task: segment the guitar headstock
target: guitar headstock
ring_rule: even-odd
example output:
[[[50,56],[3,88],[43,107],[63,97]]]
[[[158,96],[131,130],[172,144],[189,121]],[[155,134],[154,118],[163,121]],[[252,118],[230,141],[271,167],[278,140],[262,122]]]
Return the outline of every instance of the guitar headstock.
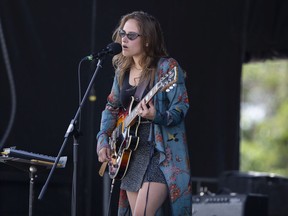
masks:
[[[162,77],[158,83],[161,87],[160,87],[163,92],[165,90],[167,92],[168,92],[176,86],[176,82],[178,78],[178,71],[176,66],[172,69]]]

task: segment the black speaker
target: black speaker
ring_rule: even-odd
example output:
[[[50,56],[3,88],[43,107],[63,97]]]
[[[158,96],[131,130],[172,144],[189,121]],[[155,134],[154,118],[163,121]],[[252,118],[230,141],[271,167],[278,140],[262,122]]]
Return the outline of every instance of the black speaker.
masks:
[[[227,195],[205,195],[201,196],[199,195],[195,196],[195,194],[192,199],[192,216],[268,216],[268,201],[267,196],[252,194],[248,195],[240,194],[231,194]]]
[[[282,176],[278,176],[274,174],[265,173],[261,172],[248,172],[230,171],[226,171],[221,174],[219,180],[219,188],[231,192],[242,194],[249,194],[249,193],[266,195],[268,198],[268,216],[288,216],[288,178]]]

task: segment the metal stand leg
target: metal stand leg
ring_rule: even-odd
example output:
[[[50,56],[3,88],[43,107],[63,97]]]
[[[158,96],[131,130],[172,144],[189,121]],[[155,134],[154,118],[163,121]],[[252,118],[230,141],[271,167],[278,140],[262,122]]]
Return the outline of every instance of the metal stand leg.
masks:
[[[29,170],[30,174],[30,178],[29,195],[29,216],[32,216],[33,214],[33,209],[34,193],[34,183],[36,177],[38,177],[34,174],[37,172],[37,168],[36,167],[32,165],[33,166],[30,166]]]
[[[115,180],[114,178],[111,182],[111,185],[109,185],[110,180],[111,180],[107,172],[105,172],[104,175],[103,187],[104,187],[103,204],[103,216],[110,216],[111,210],[111,201],[113,189],[114,187]],[[108,199],[108,203],[107,201]]]

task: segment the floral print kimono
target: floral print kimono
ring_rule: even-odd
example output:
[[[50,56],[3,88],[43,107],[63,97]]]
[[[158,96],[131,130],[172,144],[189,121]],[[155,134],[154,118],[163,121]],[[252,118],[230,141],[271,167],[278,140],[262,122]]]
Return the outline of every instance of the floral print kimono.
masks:
[[[185,85],[185,76],[183,71],[175,59],[171,58],[161,58],[158,63],[157,71],[155,75],[155,85],[160,79],[160,78],[171,70],[176,66],[178,70],[176,85],[170,92],[162,91],[158,92],[154,97],[154,105],[156,109],[156,115],[151,125],[150,141],[155,142],[155,147],[160,153],[159,165],[165,177],[167,183],[169,195],[171,210],[173,216],[179,216],[192,215],[192,197],[190,173],[190,166],[184,121],[185,116],[188,110],[189,106],[187,91]],[[105,109],[102,113],[100,130],[97,136],[98,143],[97,146],[97,154],[101,148],[109,146],[108,139],[112,132],[116,123],[119,109],[121,106],[119,99],[120,91],[116,72],[111,92],[108,98],[108,102]],[[125,215],[129,206],[128,200],[125,191],[120,190],[118,216]]]

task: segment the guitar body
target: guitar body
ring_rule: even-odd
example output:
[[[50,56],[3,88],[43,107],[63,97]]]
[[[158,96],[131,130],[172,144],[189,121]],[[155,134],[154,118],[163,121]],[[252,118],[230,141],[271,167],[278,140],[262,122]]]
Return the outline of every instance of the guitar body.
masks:
[[[130,159],[132,154],[132,150],[130,149],[125,149],[122,151],[120,156],[116,155],[114,155],[113,154],[112,159],[109,165],[109,175],[111,179],[114,179],[121,180],[125,175],[129,166]]]
[[[109,174],[110,178],[120,180],[124,177],[127,171],[132,153],[134,151],[137,149],[139,141],[139,137],[137,136],[138,128],[140,124],[140,116],[138,122],[134,121],[129,127],[124,127],[124,121],[129,114],[132,108],[134,102],[134,98],[132,96],[132,100],[128,112],[120,112],[116,125],[116,127],[113,132],[110,138],[110,144],[112,151],[112,159],[109,165]]]

